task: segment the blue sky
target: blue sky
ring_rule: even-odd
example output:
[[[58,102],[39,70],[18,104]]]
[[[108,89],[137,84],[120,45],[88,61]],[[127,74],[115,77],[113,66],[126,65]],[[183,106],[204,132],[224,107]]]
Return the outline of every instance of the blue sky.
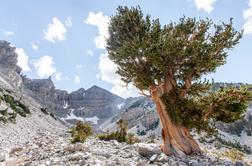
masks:
[[[107,37],[107,24],[110,16],[114,14],[118,5],[137,6],[139,4],[145,14],[151,14],[152,18],[159,18],[163,25],[171,21],[175,21],[184,15],[187,16],[201,18],[210,17],[216,24],[222,21],[227,22],[231,16],[234,18],[234,25],[237,30],[244,28],[245,33],[239,45],[232,50],[228,59],[227,64],[218,69],[216,73],[207,77],[214,78],[215,81],[252,83],[251,73],[252,69],[252,0],[175,0],[177,1],[165,0],[148,1],[140,0],[48,0],[39,1],[29,0],[9,0],[1,2],[0,11],[0,38],[8,41],[18,49],[16,51],[19,56],[19,65],[24,69],[23,73],[32,78],[48,78],[51,74],[57,88],[64,89],[68,91],[72,91],[82,87],[86,89],[93,85],[97,85],[124,97],[133,96],[137,95],[136,90],[131,85],[128,89],[121,87],[122,83],[117,75],[115,75],[116,66],[108,59],[104,47],[104,38]]]

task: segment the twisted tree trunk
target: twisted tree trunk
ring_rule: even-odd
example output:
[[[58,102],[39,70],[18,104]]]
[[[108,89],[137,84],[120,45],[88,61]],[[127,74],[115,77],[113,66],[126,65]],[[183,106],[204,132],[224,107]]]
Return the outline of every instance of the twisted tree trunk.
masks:
[[[166,106],[165,105],[158,94],[157,89],[154,91],[152,91],[151,96],[153,101],[155,102],[157,111],[159,115],[162,126],[162,135],[163,143],[161,146],[162,151],[167,155],[173,155],[171,154],[180,155],[188,155],[194,153],[201,153],[200,147],[191,135],[189,129],[183,126],[180,126],[173,123],[170,118],[166,110]]]

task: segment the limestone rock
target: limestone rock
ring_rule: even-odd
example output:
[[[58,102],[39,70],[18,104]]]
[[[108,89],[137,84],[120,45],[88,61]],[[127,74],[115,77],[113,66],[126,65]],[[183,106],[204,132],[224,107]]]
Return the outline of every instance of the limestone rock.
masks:
[[[150,156],[156,154],[160,154],[161,152],[160,147],[156,144],[150,144],[142,143],[138,143],[134,145],[137,149],[138,153],[143,156]]]
[[[5,160],[7,155],[6,154],[4,151],[1,151],[0,154],[0,162],[6,161]]]
[[[151,163],[155,162],[157,158],[157,154],[154,154],[150,159],[150,161]]]

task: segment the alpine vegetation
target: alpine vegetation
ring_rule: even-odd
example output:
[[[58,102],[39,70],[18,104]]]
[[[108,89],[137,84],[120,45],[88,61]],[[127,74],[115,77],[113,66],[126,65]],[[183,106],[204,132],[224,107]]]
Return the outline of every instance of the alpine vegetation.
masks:
[[[229,51],[238,44],[242,36],[242,31],[238,31],[233,28],[233,23],[232,19],[227,23],[214,24],[210,19],[200,19],[183,17],[176,22],[171,22],[166,25],[162,26],[158,19],[151,20],[150,15],[145,16],[139,7],[133,7],[131,8],[119,6],[116,14],[111,17],[109,28],[109,37],[107,41],[107,48],[109,57],[114,63],[118,65],[117,72],[121,78],[127,85],[131,83],[137,87],[141,93],[150,97],[155,102],[162,126],[162,135],[163,143],[161,147],[162,151],[167,155],[176,154],[185,154],[200,153],[201,149],[190,133],[190,129],[196,128],[197,130],[213,131],[209,122],[216,121],[233,122],[242,117],[248,105],[248,101],[251,100],[251,93],[243,88],[238,89],[234,88],[222,89],[216,92],[209,92],[211,84],[207,81],[202,81],[204,76],[207,74],[215,72],[218,67],[225,64]]]

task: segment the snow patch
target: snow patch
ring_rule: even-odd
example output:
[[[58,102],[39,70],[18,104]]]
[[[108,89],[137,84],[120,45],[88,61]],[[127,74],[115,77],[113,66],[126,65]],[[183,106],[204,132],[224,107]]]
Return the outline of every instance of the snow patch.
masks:
[[[75,116],[73,112],[74,110],[75,109],[70,109],[70,113],[67,114],[69,115],[65,118],[62,119],[66,120],[70,120],[75,119],[80,121],[84,121],[84,119],[80,117],[77,117],[76,114]]]
[[[96,116],[89,118],[85,118],[85,120],[91,122],[96,125],[97,123],[98,125],[98,120],[100,119]]]
[[[121,109],[124,105],[124,103],[119,104],[117,105],[118,109]]]
[[[63,104],[63,108],[66,109],[70,106],[69,105],[68,102],[64,101]]]
[[[81,107],[76,110],[80,110],[79,111],[85,110],[85,107]]]

